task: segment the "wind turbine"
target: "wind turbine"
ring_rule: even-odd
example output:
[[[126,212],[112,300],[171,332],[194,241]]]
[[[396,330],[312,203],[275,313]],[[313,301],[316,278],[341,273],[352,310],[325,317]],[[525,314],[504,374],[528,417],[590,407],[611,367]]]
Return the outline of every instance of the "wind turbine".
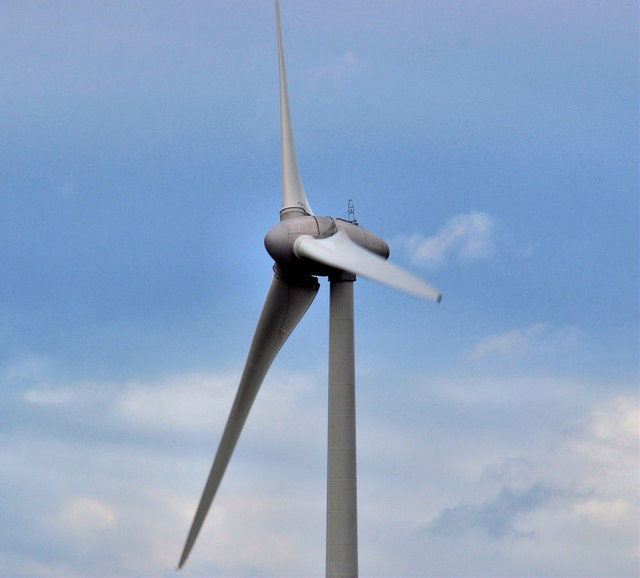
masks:
[[[249,412],[268,369],[282,346],[312,303],[319,288],[316,276],[327,276],[330,284],[330,326],[326,572],[326,576],[357,576],[357,502],[355,404],[354,305],[353,283],[359,275],[427,300],[441,301],[441,294],[427,283],[387,261],[389,250],[387,243],[374,234],[349,221],[314,215],[308,202],[299,173],[291,121],[278,0],[275,0],[279,66],[282,149],[282,205],[279,222],[267,234],[264,241],[267,251],[274,260],[274,276],[254,336],[232,408],[179,562],[179,569],[186,562],[219,486]]]

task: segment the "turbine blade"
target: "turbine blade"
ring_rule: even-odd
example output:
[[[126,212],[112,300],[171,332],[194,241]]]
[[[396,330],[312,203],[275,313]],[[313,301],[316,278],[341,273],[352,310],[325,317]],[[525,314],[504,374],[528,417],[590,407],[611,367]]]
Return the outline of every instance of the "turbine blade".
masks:
[[[235,399],[227,422],[208,478],[186,541],[178,567],[182,568],[193,546],[216,493],[257,393],[272,362],[282,346],[312,303],[320,285],[315,278],[309,277],[289,282],[276,274],[273,279],[257,326]]]
[[[294,247],[294,253],[299,257],[304,257],[340,270],[363,276],[391,287],[424,299],[440,302],[442,296],[440,292],[422,280],[394,264],[387,261],[380,256],[364,248],[352,241],[344,231],[340,230],[329,238],[318,239],[308,235],[302,235],[295,240]]]
[[[279,4],[278,0],[275,0],[277,31],[279,67],[281,124],[282,152],[282,206],[283,210],[290,208],[301,209],[309,215],[313,215],[305,194],[299,171],[292,126],[288,94],[283,42],[282,37]]]

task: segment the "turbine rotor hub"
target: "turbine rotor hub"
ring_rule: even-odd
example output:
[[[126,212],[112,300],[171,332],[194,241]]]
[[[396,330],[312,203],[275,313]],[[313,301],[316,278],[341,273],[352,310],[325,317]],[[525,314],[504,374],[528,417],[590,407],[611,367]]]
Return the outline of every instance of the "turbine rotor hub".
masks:
[[[297,268],[303,268],[312,274],[326,276],[333,274],[334,270],[328,267],[297,256],[295,250],[295,242],[302,235],[307,235],[320,239],[331,237],[342,229],[354,243],[387,259],[389,255],[389,248],[386,242],[376,235],[357,225],[341,219],[334,219],[330,217],[305,216],[291,217],[281,221],[270,230],[265,237],[264,242],[266,250],[279,266],[286,269]]]

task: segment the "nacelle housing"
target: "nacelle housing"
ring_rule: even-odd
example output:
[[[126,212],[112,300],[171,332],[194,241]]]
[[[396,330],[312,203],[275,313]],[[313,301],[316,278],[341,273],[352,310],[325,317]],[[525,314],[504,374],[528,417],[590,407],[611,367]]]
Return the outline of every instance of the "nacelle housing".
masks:
[[[316,238],[329,238],[340,230],[344,231],[351,240],[362,247],[387,259],[389,255],[389,248],[387,243],[376,235],[348,221],[326,217],[306,216],[285,219],[277,224],[266,234],[264,242],[266,250],[278,265],[285,268],[292,264],[307,260],[298,258],[295,254],[293,249],[295,240],[301,235],[310,235]],[[323,265],[309,261],[309,273],[317,275],[328,275],[330,269]]]

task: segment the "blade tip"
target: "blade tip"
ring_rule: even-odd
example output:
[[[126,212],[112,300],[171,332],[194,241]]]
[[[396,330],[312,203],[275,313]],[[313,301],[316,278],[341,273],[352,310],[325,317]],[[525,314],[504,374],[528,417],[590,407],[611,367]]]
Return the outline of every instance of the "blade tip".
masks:
[[[177,566],[175,570],[176,572],[180,571],[183,567],[185,563],[188,556],[189,552],[183,552],[183,553]]]

